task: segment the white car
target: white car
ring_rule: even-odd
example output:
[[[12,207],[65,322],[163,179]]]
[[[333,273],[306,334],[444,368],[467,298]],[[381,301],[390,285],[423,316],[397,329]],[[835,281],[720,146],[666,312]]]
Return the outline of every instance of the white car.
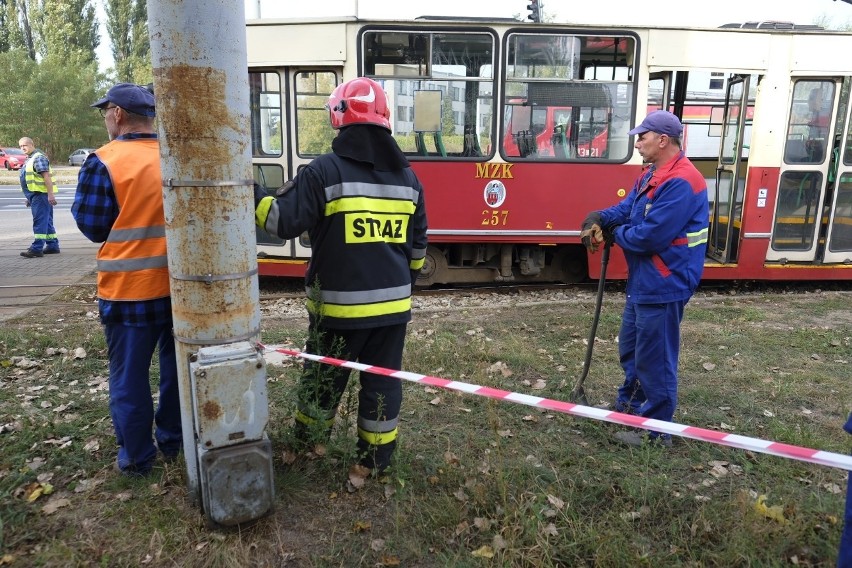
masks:
[[[85,148],[83,149],[76,149],[73,153],[69,155],[68,163],[72,166],[81,166],[90,153],[94,152],[96,150],[89,148]]]

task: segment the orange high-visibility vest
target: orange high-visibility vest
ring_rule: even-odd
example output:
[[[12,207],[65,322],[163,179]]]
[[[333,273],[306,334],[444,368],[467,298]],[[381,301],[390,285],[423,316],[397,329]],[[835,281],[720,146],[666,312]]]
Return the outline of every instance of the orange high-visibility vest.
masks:
[[[170,295],[169,277],[167,263],[165,229],[159,148],[157,139],[113,140],[95,152],[108,169],[119,210],[118,216],[97,255],[98,279],[98,294],[101,299],[116,301],[140,301],[166,297]]]

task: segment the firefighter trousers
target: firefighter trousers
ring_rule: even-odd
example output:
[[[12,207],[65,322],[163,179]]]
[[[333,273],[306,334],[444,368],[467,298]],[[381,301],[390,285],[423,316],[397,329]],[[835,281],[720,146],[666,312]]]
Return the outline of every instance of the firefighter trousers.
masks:
[[[389,465],[397,440],[399,415],[402,399],[402,385],[399,379],[362,371],[359,376],[360,388],[358,395],[358,452],[361,465],[382,471]],[[401,369],[407,323],[364,329],[348,329],[310,328],[306,350],[312,353],[397,370]],[[304,366],[299,392],[299,404],[295,420],[304,427],[320,421],[329,432],[337,409],[347,387],[350,370],[307,361]]]

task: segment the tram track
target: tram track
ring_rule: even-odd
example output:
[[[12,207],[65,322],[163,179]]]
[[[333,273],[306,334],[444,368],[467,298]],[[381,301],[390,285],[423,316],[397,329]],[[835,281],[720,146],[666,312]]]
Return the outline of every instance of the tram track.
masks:
[[[479,297],[482,304],[487,306],[490,299],[515,297],[526,302],[565,300],[572,298],[585,301],[593,294],[597,286],[595,281],[567,284],[551,283],[529,284],[471,285],[417,289],[414,294],[414,308],[433,308],[433,300],[452,297],[473,299]],[[0,301],[0,309],[10,309],[25,310],[39,308],[76,308],[97,311],[96,281],[84,281],[72,284],[49,283],[5,286],[0,286],[5,293],[6,301]],[[696,293],[697,298],[722,298],[740,295],[779,294],[812,294],[826,292],[833,292],[852,295],[852,282],[834,281],[811,282],[739,281],[730,282],[710,281],[703,284]],[[290,281],[284,282],[273,280],[261,283],[259,301],[264,312],[275,312],[275,306],[293,302],[295,308],[302,310],[305,293],[303,284]],[[624,281],[610,281],[606,286],[607,293],[618,294],[624,291]],[[57,290],[45,298],[43,290]]]

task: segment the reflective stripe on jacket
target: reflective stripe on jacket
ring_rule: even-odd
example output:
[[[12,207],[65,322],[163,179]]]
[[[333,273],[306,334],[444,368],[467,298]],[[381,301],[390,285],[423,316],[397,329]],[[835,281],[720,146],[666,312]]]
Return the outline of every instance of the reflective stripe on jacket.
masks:
[[[36,151],[28,157],[24,167],[26,187],[28,191],[36,193],[47,193],[46,184],[44,180],[43,173],[37,173],[34,169],[34,165],[37,157],[44,155],[40,152]],[[54,182],[53,189],[53,193],[59,192]],[[53,174],[52,170],[49,166],[48,173]]]
[[[96,154],[108,170],[119,209],[118,215],[105,242],[101,246],[97,256],[99,297],[106,300],[119,301],[139,301],[167,297],[170,293],[166,251],[165,224],[163,205],[159,145],[157,139],[132,139],[128,140],[115,140],[97,150]]]
[[[707,245],[709,218],[709,206],[705,178],[682,153],[658,169],[645,170],[626,198],[616,205],[600,212],[603,227],[613,230],[615,243],[623,249],[628,267],[627,296],[636,303],[662,303],[689,299],[699,284],[703,271]]]
[[[306,277],[309,311],[321,317],[323,327],[344,329],[370,328],[410,321],[412,279],[423,265],[427,244],[426,214],[422,187],[410,168],[394,171],[381,171],[331,153],[317,158],[296,176],[293,188],[277,198],[270,208],[265,225],[266,231],[282,238],[295,238],[305,230],[309,231],[312,253]]]

